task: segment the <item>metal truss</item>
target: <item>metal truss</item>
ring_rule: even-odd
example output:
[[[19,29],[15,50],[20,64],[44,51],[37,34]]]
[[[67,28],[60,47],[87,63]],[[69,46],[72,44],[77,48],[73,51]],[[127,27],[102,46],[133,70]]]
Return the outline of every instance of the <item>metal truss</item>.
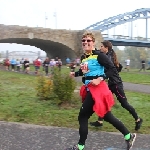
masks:
[[[133,21],[139,19],[146,19],[150,18],[150,8],[140,8],[142,9],[138,9],[132,12],[128,12],[123,14],[120,14],[116,16],[111,17],[107,19],[105,19],[102,21],[96,23],[87,27],[87,28],[84,29],[89,30],[100,30],[102,32],[106,30],[110,29],[118,25],[124,24],[124,23]]]
[[[24,56],[28,55],[31,56],[31,55],[35,56],[35,54],[38,55],[38,52],[28,51],[11,51],[13,52],[9,52],[7,53],[11,56]]]

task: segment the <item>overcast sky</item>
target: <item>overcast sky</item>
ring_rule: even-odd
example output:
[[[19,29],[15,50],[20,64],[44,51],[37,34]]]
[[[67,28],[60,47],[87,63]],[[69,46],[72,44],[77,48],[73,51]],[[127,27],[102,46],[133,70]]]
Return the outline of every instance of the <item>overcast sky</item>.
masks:
[[[150,8],[150,0],[144,0],[140,1],[132,0],[105,0],[107,1],[99,0],[0,0],[0,24],[11,25],[16,25],[34,27],[43,27],[55,29],[55,28],[60,29],[64,29],[81,30],[85,28],[90,25],[116,15],[125,13],[126,12],[131,12],[137,9],[144,8]],[[139,20],[134,22],[134,36],[145,36],[145,20]],[[116,28],[115,30],[116,34],[128,34],[128,30],[127,28],[128,24]],[[12,50],[17,49],[17,46],[15,45],[8,46],[8,44],[0,44],[0,51],[7,49]],[[31,49],[28,47],[31,50],[36,50],[33,46]],[[21,46],[23,50],[28,48],[26,47],[24,48]],[[150,18],[148,22],[150,24]]]

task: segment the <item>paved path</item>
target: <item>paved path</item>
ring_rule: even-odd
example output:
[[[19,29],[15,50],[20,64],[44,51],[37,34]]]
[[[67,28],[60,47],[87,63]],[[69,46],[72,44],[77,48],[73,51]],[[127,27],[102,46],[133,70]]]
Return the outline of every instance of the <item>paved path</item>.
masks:
[[[148,85],[136,84],[132,83],[124,82],[123,85],[124,85],[124,89],[127,90],[137,92],[147,93],[150,94],[150,85]]]
[[[0,150],[63,150],[67,147],[74,144],[78,141],[78,131],[74,129],[63,128],[53,127],[49,127],[34,125],[30,125],[18,123],[14,123],[0,122]],[[88,140],[87,141],[85,150],[125,150],[126,143],[125,145],[125,143],[122,135],[118,133],[109,133],[97,131],[98,132],[89,132]],[[132,150],[150,150],[150,135],[143,135],[137,134],[137,138],[133,148]]]
[[[132,83],[124,82],[123,85],[124,85],[124,89],[127,90],[137,92],[147,93],[150,94],[150,85],[148,85],[136,84]],[[81,77],[76,77],[76,79],[78,82],[81,81]]]

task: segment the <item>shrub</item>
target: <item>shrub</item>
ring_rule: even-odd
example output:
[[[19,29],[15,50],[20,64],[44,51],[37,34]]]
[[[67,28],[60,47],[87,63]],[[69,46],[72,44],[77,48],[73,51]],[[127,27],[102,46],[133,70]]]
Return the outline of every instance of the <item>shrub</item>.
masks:
[[[50,77],[40,76],[38,76],[37,79],[37,84],[36,88],[37,92],[37,96],[42,100],[49,100],[53,95],[53,82]]]
[[[61,71],[58,70],[58,68],[55,68],[51,77],[39,76],[37,78],[37,84],[36,88],[37,92],[37,96],[42,100],[53,100],[53,104],[54,103],[58,105],[59,105],[67,103],[71,103],[72,102],[72,98],[74,95],[74,91],[76,87],[76,83],[74,79],[67,74],[62,74]]]
[[[59,100],[60,100],[60,101],[59,105],[60,104],[71,102],[72,97],[75,89],[76,88],[76,84],[75,80],[71,77],[70,78],[69,74],[62,74],[61,71],[59,71],[56,67],[54,70],[53,78],[52,76],[53,82],[53,92],[57,95]]]

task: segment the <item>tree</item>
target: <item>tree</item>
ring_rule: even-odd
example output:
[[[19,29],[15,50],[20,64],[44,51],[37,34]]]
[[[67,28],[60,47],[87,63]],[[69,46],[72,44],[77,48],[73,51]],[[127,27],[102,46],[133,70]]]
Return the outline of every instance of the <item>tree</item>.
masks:
[[[146,60],[148,57],[148,53],[147,48],[141,47],[135,47],[127,46],[129,47],[125,47],[124,52],[125,50],[126,57],[130,58],[131,62],[131,68],[139,68],[141,60]]]

